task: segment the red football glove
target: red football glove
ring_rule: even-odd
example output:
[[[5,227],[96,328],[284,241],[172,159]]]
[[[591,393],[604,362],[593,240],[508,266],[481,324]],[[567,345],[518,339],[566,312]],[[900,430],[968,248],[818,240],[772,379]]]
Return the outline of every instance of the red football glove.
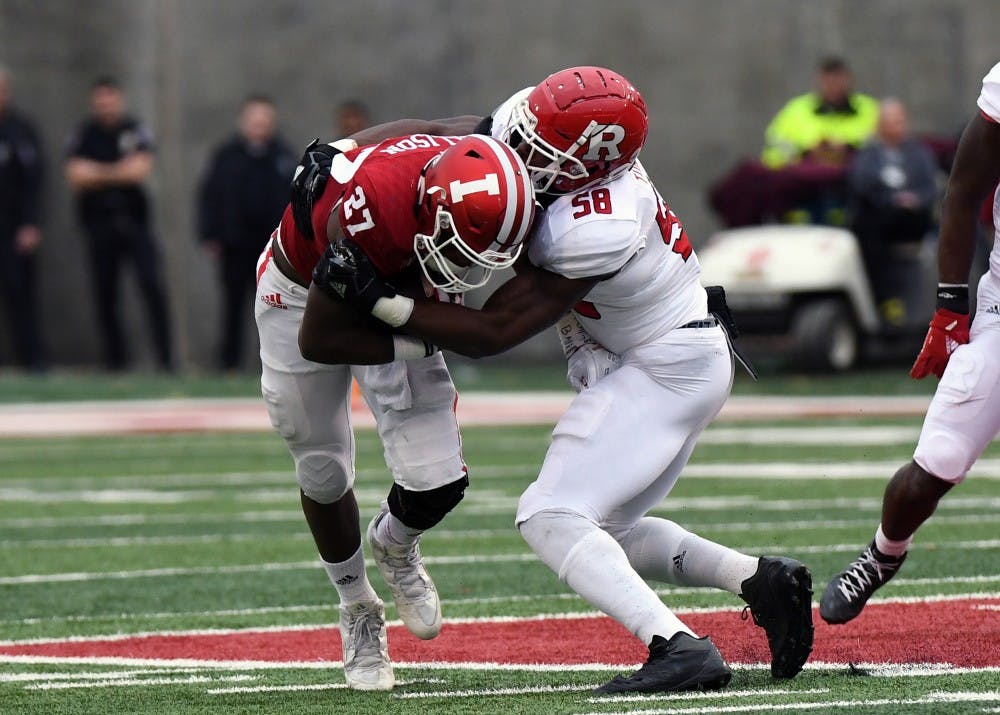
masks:
[[[910,376],[915,379],[921,379],[932,373],[941,378],[951,355],[959,345],[969,343],[969,315],[940,308],[935,311],[921,350],[910,371]]]

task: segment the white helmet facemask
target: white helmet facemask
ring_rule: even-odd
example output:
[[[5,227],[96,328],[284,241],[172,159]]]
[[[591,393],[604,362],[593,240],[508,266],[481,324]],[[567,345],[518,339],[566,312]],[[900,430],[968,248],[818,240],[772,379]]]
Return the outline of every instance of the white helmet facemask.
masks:
[[[590,174],[582,161],[571,154],[558,149],[543,139],[536,131],[538,121],[529,108],[528,98],[517,103],[512,112],[512,122],[505,132],[504,141],[516,148],[520,147],[511,141],[515,134],[519,135],[521,141],[527,143],[530,148],[529,155],[523,158],[529,172],[534,189],[539,193],[548,193],[556,181],[562,177],[575,181],[584,179]],[[584,146],[590,138],[591,130],[598,125],[592,121],[590,125],[568,150],[575,152]]]
[[[432,234],[417,233],[414,238],[414,251],[425,278],[433,287],[448,293],[459,293],[479,288],[486,284],[494,270],[510,267],[520,255],[521,245],[512,253],[505,253],[492,250],[477,253],[462,239],[455,228],[451,214],[442,206],[437,206]],[[447,257],[446,252],[468,261],[468,265],[460,265]],[[444,190],[433,186],[429,191]]]

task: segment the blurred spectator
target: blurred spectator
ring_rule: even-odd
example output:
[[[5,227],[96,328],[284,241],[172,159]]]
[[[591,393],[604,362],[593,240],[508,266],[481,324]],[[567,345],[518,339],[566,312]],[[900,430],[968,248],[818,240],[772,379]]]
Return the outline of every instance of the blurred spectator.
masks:
[[[199,191],[199,233],[205,247],[217,261],[222,292],[221,335],[218,358],[218,367],[228,370],[240,367],[245,327],[253,315],[246,307],[254,291],[256,263],[263,246],[279,222],[289,197],[289,185],[297,160],[276,133],[276,110],[270,98],[255,94],[244,101],[235,135],[220,145],[211,158]]]
[[[125,98],[116,79],[103,76],[92,84],[90,96],[91,116],[80,125],[69,141],[65,171],[66,178],[76,195],[76,208],[87,238],[98,323],[103,344],[105,366],[112,371],[128,367],[129,356],[121,322],[119,293],[122,263],[127,260],[133,263],[145,303],[158,366],[166,371],[172,369],[170,323],[157,246],[151,228],[150,204],[144,186],[153,168],[153,145],[148,128],[125,113]]]
[[[337,138],[344,138],[370,127],[370,118],[368,108],[363,102],[356,100],[346,100],[338,105],[335,112],[335,128],[334,133]]]
[[[898,99],[887,99],[881,103],[877,134],[855,157],[849,170],[849,188],[853,210],[852,229],[858,237],[877,293],[881,270],[888,261],[887,251],[894,243],[920,241],[932,229],[934,208],[938,194],[936,161],[930,149],[910,132],[906,108]]]
[[[727,226],[732,227],[779,221],[843,224],[847,166],[854,151],[873,134],[877,122],[878,104],[874,98],[852,91],[853,77],[845,62],[838,58],[828,58],[819,63],[815,90],[791,99],[771,121],[765,132],[765,147],[759,161],[743,161],[713,185],[709,192],[710,204]]]
[[[41,149],[33,123],[10,105],[9,77],[7,70],[0,65],[0,286],[11,331],[17,362],[21,367],[40,372],[45,366],[38,320],[36,285],[36,252],[41,240],[39,225],[40,196],[42,172]]]
[[[780,168],[795,162],[805,160],[836,166],[845,166],[852,152],[859,147],[874,133],[878,115],[878,103],[873,97],[853,91],[853,76],[845,61],[839,58],[832,57],[823,60],[818,67],[815,90],[791,99],[775,116],[765,130],[765,147],[761,156],[762,162],[770,168]]]

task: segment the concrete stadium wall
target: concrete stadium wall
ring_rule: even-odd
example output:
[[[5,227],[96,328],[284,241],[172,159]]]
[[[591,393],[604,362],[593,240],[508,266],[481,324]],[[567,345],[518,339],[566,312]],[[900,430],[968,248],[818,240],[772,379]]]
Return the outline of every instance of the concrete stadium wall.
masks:
[[[295,147],[332,131],[332,109],[339,100],[357,97],[368,102],[376,120],[488,112],[516,89],[535,83],[552,71],[578,63],[613,67],[633,80],[645,96],[651,112],[651,134],[642,158],[669,203],[685,222],[696,245],[717,227],[704,202],[705,187],[740,157],[758,152],[765,123],[786,98],[810,88],[816,59],[830,53],[842,54],[851,61],[861,91],[900,97],[910,105],[916,129],[957,133],[972,114],[982,74],[997,60],[995,0],[591,0],[365,0],[102,0],[74,3],[57,0],[0,0],[0,63],[11,69],[16,103],[39,121],[48,154],[49,173],[41,297],[47,342],[56,364],[91,364],[98,361],[86,267],[59,161],[66,136],[86,110],[88,83],[107,71],[121,77],[134,112],[153,127],[160,151],[153,184],[158,230],[166,258],[180,359],[186,367],[210,366],[215,343],[217,298],[212,266],[195,244],[192,196],[210,148],[231,132],[240,101],[245,94],[262,90],[277,99],[284,134]],[[148,362],[148,338],[134,285],[128,282],[127,318],[139,360]],[[545,358],[558,349],[547,335],[516,351],[521,359]]]

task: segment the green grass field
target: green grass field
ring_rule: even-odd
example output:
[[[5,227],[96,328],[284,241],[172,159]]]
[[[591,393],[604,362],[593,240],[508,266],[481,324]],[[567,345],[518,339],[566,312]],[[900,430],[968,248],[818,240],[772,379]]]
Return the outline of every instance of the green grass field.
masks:
[[[289,459],[279,438],[271,434],[207,434],[0,440],[0,648],[48,640],[166,632],[273,629],[280,644],[282,628],[312,629],[336,623],[334,594],[316,560],[300,511]],[[318,663],[271,664],[73,661],[0,655],[0,713],[539,713],[731,713],[735,712],[962,713],[1000,712],[1000,668],[868,668],[868,676],[852,675],[846,663],[810,666],[794,681],[773,681],[763,666],[740,665],[728,690],[718,694],[654,696],[608,701],[593,698],[589,690],[627,667],[537,667],[398,664],[396,691],[376,694],[346,691],[341,670]],[[881,490],[894,469],[909,458],[920,425],[916,418],[718,424],[710,428],[679,485],[658,512],[692,530],[750,553],[785,553],[809,563],[816,581],[816,599],[825,581],[869,540],[878,521]],[[423,550],[441,593],[446,619],[492,622],[500,616],[589,615],[590,608],[535,559],[511,526],[517,497],[533,478],[548,443],[550,426],[464,429],[472,485],[463,503],[439,528],[425,536]],[[971,594],[997,600],[1000,581],[998,524],[1000,447],[992,446],[974,476],[948,496],[935,518],[921,532],[902,574],[878,594],[886,600]],[[373,431],[358,432],[358,498],[365,524],[390,485]],[[679,610],[729,608],[736,623],[741,602],[727,593],[658,586],[666,602]],[[914,664],[926,662],[923,626],[915,626],[908,644]],[[373,566],[369,573],[395,619],[388,592]],[[1000,645],[994,640],[993,666],[1000,666]],[[332,644],[326,660],[339,661],[340,651]]]

